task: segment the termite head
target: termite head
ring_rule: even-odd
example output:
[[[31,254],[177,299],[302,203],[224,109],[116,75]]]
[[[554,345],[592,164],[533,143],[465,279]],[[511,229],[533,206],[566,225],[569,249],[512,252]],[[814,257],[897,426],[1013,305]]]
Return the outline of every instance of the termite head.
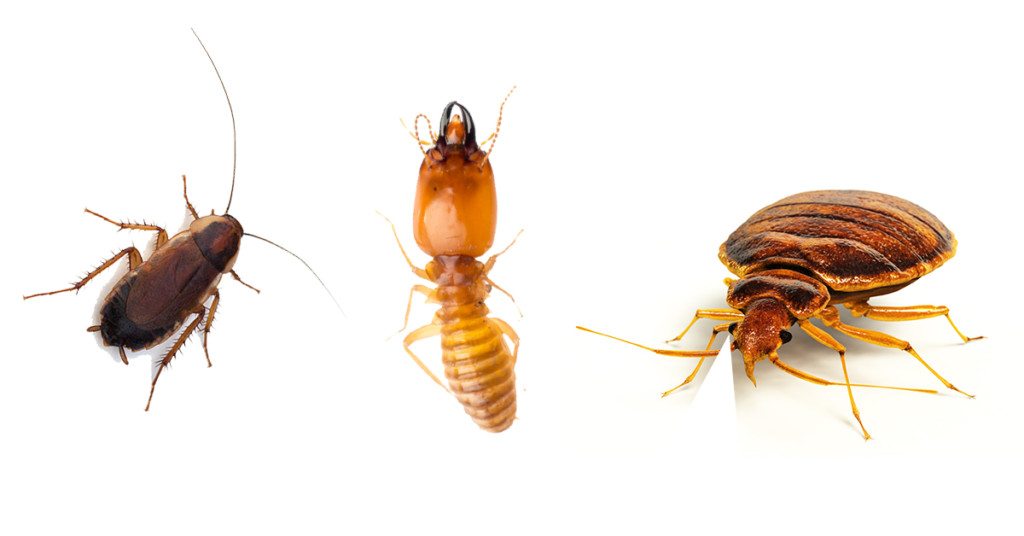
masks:
[[[238,254],[240,242],[243,235],[243,229],[239,222],[232,216],[226,214],[222,216],[212,215],[196,219],[191,223],[189,230],[203,255],[219,270],[223,273],[230,272],[235,262]]]
[[[755,385],[754,368],[757,362],[766,358],[773,361],[778,358],[778,349],[791,339],[791,334],[785,329],[791,326],[794,320],[787,307],[782,303],[772,298],[763,298],[752,301],[744,310],[744,319],[730,326],[729,330],[733,337],[733,349],[739,349],[743,356],[747,376]]]
[[[427,151],[420,169],[414,209],[414,231],[416,242],[423,251],[430,256],[449,255],[481,256],[492,246],[496,225],[497,202],[492,168],[485,152],[477,145],[475,124],[468,110],[453,100],[444,109],[439,127],[440,133],[434,147]],[[452,113],[457,106],[460,113]]]

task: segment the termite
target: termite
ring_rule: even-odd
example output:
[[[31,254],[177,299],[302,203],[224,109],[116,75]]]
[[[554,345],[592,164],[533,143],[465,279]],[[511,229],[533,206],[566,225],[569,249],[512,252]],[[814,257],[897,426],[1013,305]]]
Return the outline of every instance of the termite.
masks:
[[[499,256],[507,251],[515,241],[485,262],[478,261],[493,245],[497,219],[497,198],[490,158],[500,129],[503,110],[511,91],[502,102],[495,132],[482,143],[492,142],[487,152],[477,144],[475,124],[467,108],[455,101],[450,102],[442,112],[438,136],[434,136],[427,117],[423,114],[416,116],[417,133],[413,134],[424,156],[419,173],[413,215],[415,240],[420,249],[433,258],[424,269],[413,264],[400,241],[393,223],[391,227],[402,254],[414,274],[435,284],[435,289],[421,284],[411,287],[402,332],[407,327],[413,296],[418,292],[440,306],[431,323],[410,332],[403,341],[404,350],[428,376],[441,387],[446,387],[409,347],[415,342],[440,334],[445,375],[450,388],[466,412],[482,430],[498,433],[510,427],[516,415],[515,366],[520,338],[507,322],[490,316],[485,301],[492,287],[509,294],[490,279],[489,274]],[[421,141],[418,134],[419,118],[426,118],[433,142]],[[514,348],[509,350],[505,336],[513,342]]]
[[[182,176],[185,203],[192,220],[188,228],[169,238],[166,230],[156,225],[121,222],[102,215],[87,208],[86,212],[114,225],[120,229],[152,231],[157,233],[155,250],[146,261],[135,247],[126,247],[68,288],[24,296],[24,300],[78,290],[123,257],[128,257],[129,271],[114,286],[101,304],[99,324],[88,327],[88,332],[99,332],[104,346],[117,347],[123,364],[128,365],[126,350],[135,351],[153,348],[165,342],[191,319],[157,365],[145,410],[149,410],[158,379],[185,342],[198,329],[202,332],[204,352],[209,366],[208,337],[220,300],[218,286],[222,276],[228,274],[243,285],[259,293],[258,289],[244,282],[233,269],[239,250],[241,238],[247,236],[266,242],[294,256],[307,267],[337,304],[324,282],[302,258],[270,240],[244,231],[237,219],[229,214],[234,190],[237,165],[237,133],[232,105],[225,84],[209,52],[197,34],[192,31],[214,69],[226,99],[232,123],[233,141],[233,161],[231,188],[225,214],[200,217],[188,198],[186,177]]]

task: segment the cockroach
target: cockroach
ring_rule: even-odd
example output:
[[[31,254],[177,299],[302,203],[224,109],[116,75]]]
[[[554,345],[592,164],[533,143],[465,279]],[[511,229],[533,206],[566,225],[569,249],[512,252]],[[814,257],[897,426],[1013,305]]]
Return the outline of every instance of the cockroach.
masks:
[[[482,143],[492,142],[487,152],[477,144],[475,124],[467,108],[453,100],[442,111],[438,136],[434,137],[427,117],[423,114],[416,116],[416,138],[424,157],[420,168],[413,215],[415,240],[421,250],[433,258],[424,269],[413,264],[402,246],[393,223],[392,229],[402,254],[414,274],[435,284],[436,288],[416,284],[410,290],[403,329],[407,327],[413,296],[418,292],[440,306],[431,323],[408,333],[403,342],[404,350],[430,378],[444,389],[443,384],[409,347],[417,341],[440,334],[445,375],[450,388],[466,412],[482,430],[498,433],[510,427],[516,415],[515,366],[520,338],[507,322],[490,316],[485,301],[492,287],[509,294],[490,279],[489,274],[497,258],[510,248],[512,244],[483,262],[478,261],[493,245],[497,219],[497,197],[490,159],[500,128],[503,109],[511,90],[501,105],[495,133]],[[419,118],[426,118],[433,143],[420,141],[418,131]],[[510,353],[504,335],[514,343]]]
[[[104,346],[118,348],[122,363],[129,365],[126,350],[135,351],[152,348],[165,342],[189,321],[157,365],[145,410],[149,410],[158,379],[189,337],[198,329],[203,334],[203,348],[209,366],[213,366],[208,353],[208,338],[220,300],[219,285],[222,275],[229,274],[243,285],[259,293],[258,289],[242,281],[233,268],[237,258],[242,237],[249,236],[268,243],[294,256],[308,268],[330,295],[326,285],[305,261],[287,249],[265,238],[244,231],[238,220],[229,213],[233,196],[237,166],[237,139],[234,112],[224,82],[208,50],[193,29],[195,36],[214,69],[226,98],[232,123],[233,141],[233,163],[231,188],[225,214],[200,217],[188,198],[186,177],[182,176],[185,203],[192,220],[188,228],[169,238],[166,230],[156,225],[121,222],[102,215],[87,208],[86,212],[118,227],[120,229],[151,231],[157,234],[155,250],[146,261],[135,247],[125,248],[90,272],[69,288],[23,296],[27,299],[79,290],[92,279],[124,257],[128,257],[129,271],[114,286],[101,304],[99,324],[88,327],[89,332],[99,332]]]
[[[845,306],[854,316],[883,321],[905,321],[945,316],[964,344],[983,337],[966,337],[953,323],[947,306],[922,305],[898,307],[869,305],[868,299],[900,290],[935,269],[954,256],[957,243],[953,233],[934,215],[910,201],[877,192],[846,190],[810,191],[789,196],[760,210],[734,231],[720,247],[719,258],[738,279],[726,279],[728,309],[699,309],[684,330],[669,342],[680,341],[699,318],[725,322],[714,327],[708,347],[709,351],[717,335],[726,330],[733,336],[732,350],[741,350],[747,376],[756,387],[754,369],[757,362],[767,360],[790,375],[820,385],[846,386],[851,408],[865,439],[870,439],[854,400],[852,387],[874,387],[936,394],[935,390],[850,383],[845,357],[846,348],[811,320],[816,318],[826,326],[851,337],[874,344],[908,352],[947,388],[973,398],[953,385],[928,364],[908,342],[881,332],[842,323],[837,306]],[[833,382],[801,371],[779,359],[778,349],[793,338],[788,330],[794,323],[814,340],[838,353],[845,381]],[[681,384],[663,393],[663,397],[691,382],[707,356],[698,351],[658,350],[577,326],[581,329],[663,354],[701,358],[691,373]]]

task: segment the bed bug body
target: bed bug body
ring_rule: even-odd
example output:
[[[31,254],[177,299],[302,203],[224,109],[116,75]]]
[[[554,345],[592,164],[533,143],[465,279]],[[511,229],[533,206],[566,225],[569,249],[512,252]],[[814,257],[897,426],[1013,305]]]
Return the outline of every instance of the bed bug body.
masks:
[[[964,343],[976,339],[964,336],[953,323],[945,306],[880,307],[867,304],[869,298],[895,292],[935,269],[955,255],[956,241],[949,229],[931,213],[913,203],[891,195],[865,191],[831,190],[806,192],[787,197],[760,210],[734,231],[720,247],[719,258],[739,279],[728,279],[727,309],[699,309],[683,332],[669,342],[679,341],[700,318],[726,322],[715,327],[708,345],[709,350],[717,334],[727,330],[734,337],[733,348],[741,351],[748,378],[755,383],[755,364],[765,359],[790,374],[820,385],[846,386],[851,407],[865,438],[871,438],[860,419],[851,387],[878,387],[935,393],[931,390],[869,385],[850,383],[846,366],[844,346],[810,320],[817,318],[827,327],[869,343],[904,350],[920,362],[948,388],[964,394],[929,366],[909,343],[880,332],[842,323],[837,306],[845,306],[855,315],[883,321],[900,321],[945,316]],[[841,383],[826,380],[793,368],[778,357],[779,348],[793,336],[786,330],[795,324],[818,342],[839,353],[845,380]],[[665,395],[691,382],[706,357],[688,351],[657,350],[661,353],[702,358],[688,378]]]

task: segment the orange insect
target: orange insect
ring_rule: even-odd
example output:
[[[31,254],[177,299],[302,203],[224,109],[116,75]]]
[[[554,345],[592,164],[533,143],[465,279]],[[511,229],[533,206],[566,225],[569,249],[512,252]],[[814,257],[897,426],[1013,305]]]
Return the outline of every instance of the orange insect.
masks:
[[[499,130],[506,96],[500,110],[495,133],[483,142],[493,141],[487,152],[477,144],[475,124],[468,110],[454,100],[443,109],[439,136],[430,134],[434,144],[428,151],[422,148],[432,142],[420,141],[418,133],[414,134],[424,155],[420,169],[414,208],[414,235],[419,248],[434,259],[422,269],[414,265],[399,242],[399,248],[414,273],[438,286],[414,285],[410,291],[403,330],[407,327],[413,296],[417,291],[441,306],[430,323],[411,332],[404,339],[404,348],[421,369],[443,388],[443,384],[411,350],[411,343],[437,335],[441,336],[443,364],[450,389],[479,427],[490,432],[500,432],[511,426],[516,412],[515,376],[514,370],[520,338],[506,321],[490,317],[485,301],[492,287],[508,294],[488,277],[497,257],[509,249],[512,244],[482,263],[476,259],[486,253],[493,244],[497,217],[497,200],[490,158]],[[513,341],[514,349],[510,351],[503,336]],[[397,242],[397,230],[391,224]]]

